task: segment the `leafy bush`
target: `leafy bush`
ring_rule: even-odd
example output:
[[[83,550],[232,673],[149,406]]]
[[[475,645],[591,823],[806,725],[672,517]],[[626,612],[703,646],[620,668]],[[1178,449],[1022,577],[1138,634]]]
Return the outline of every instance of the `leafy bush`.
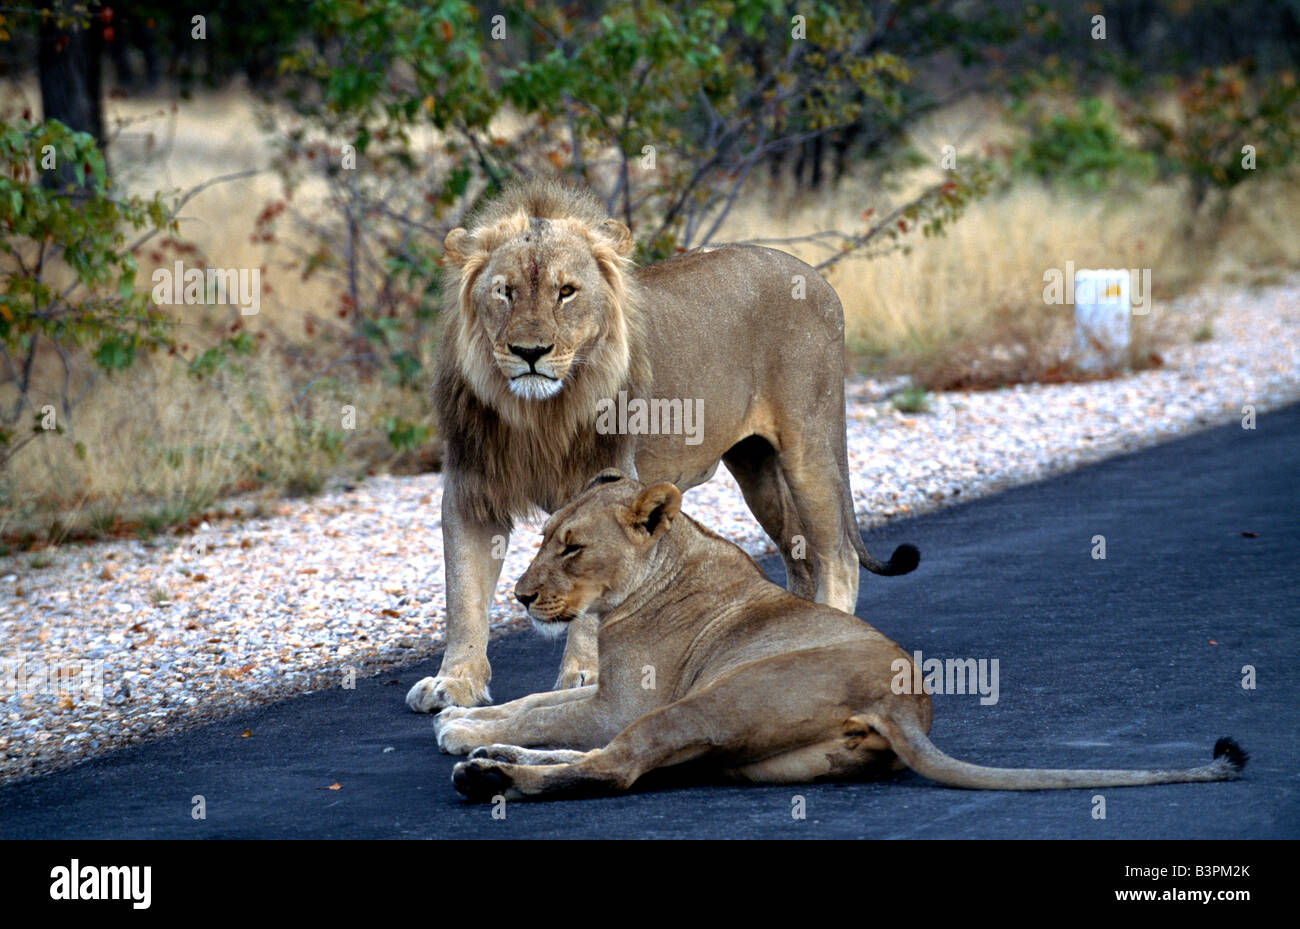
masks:
[[[429,355],[430,319],[437,309],[441,239],[477,203],[514,175],[563,174],[592,186],[637,235],[642,261],[711,242],[755,168],[795,145],[865,124],[876,127],[876,155],[929,100],[914,82],[909,58],[985,36],[991,17],[957,15],[962,5],[934,0],[883,18],[851,2],[814,2],[796,18],[769,0],[717,0],[686,6],[658,1],[609,4],[596,13],[546,1],[489,15],[460,0],[415,5],[399,0],[319,0],[308,13],[317,42],[302,45],[282,62],[298,119],[277,126],[287,197],[263,212],[263,241],[278,241],[278,225],[291,223],[301,244],[292,260],[303,275],[326,278],[339,297],[331,319],[319,319],[320,328],[337,334],[339,355],[361,366],[392,368],[398,381],[418,389]],[[890,245],[919,227],[927,236],[943,230],[986,185],[979,166],[971,161],[908,201],[880,211],[886,218],[861,230],[826,231],[821,241],[833,261],[871,246]],[[328,186],[327,208],[313,212],[292,200],[292,191],[312,177]]]
[[[1143,134],[1145,147],[1157,158],[1162,175],[1186,178],[1193,223],[1201,206],[1208,203],[1217,220],[1222,218],[1232,189],[1252,176],[1279,171],[1295,163],[1300,142],[1300,84],[1290,70],[1274,75],[1253,74],[1243,65],[1202,69],[1195,77],[1178,82],[1179,115],[1168,119],[1147,100],[1134,108],[1133,123]]]
[[[0,472],[17,452],[38,437],[67,434],[75,406],[90,392],[99,374],[112,375],[132,367],[143,354],[164,351],[200,380],[223,368],[229,357],[251,353],[254,340],[236,324],[191,359],[174,342],[175,318],[153,302],[149,287],[136,287],[137,254],[157,233],[177,233],[179,209],[198,192],[223,177],[175,195],[123,196],[113,187],[97,144],[90,134],[75,132],[55,120],[38,123],[0,121],[0,299]],[[49,182],[69,166],[74,183]],[[84,459],[85,447],[77,441],[74,452]]]
[[[1086,97],[1064,112],[1051,112],[1041,105],[1035,108],[1019,107],[1019,112],[1028,129],[1028,136],[1010,154],[1011,169],[1020,174],[1033,176],[1046,183],[1060,183],[1097,193],[1118,180],[1152,178],[1155,174],[1156,161],[1153,155],[1126,141],[1121,134],[1118,116],[1098,97]]]
[[[176,221],[161,197],[118,197],[111,190],[102,156],[90,134],[73,132],[57,121],[0,123],[0,293],[0,385],[12,388],[13,395],[0,410],[0,467],[22,446],[44,432],[61,433],[77,397],[71,392],[72,352],[87,350],[100,370],[111,373],[131,366],[139,351],[170,347],[170,319],[151,303],[148,291],[136,291],[134,249],[157,230],[176,230]],[[38,357],[47,344],[63,367],[62,389],[58,391],[60,410],[38,409],[32,401]],[[42,176],[64,165],[71,165],[77,184],[51,190],[42,185]],[[26,412],[35,419],[26,436],[18,425]],[[133,244],[127,243],[127,230],[144,233]]]

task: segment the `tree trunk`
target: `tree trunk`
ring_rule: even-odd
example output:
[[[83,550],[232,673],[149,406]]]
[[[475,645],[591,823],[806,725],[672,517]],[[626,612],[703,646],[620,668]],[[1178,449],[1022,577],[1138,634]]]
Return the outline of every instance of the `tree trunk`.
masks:
[[[105,144],[101,79],[102,39],[98,23],[93,20],[87,29],[74,25],[61,29],[50,17],[42,22],[39,41],[38,66],[44,120],[57,119],[71,129],[92,134],[102,152]],[[45,173],[42,185],[53,189],[76,183],[73,166],[60,163],[56,171]]]

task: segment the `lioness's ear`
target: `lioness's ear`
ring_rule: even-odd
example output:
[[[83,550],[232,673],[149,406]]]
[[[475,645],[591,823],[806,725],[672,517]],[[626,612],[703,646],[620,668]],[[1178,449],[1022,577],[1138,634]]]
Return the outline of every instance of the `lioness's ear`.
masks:
[[[459,227],[448,232],[444,240],[444,255],[457,266],[463,266],[477,246],[474,239],[466,229]]]
[[[601,224],[600,231],[619,255],[626,256],[633,250],[635,244],[629,229],[625,224],[615,219],[608,219]]]
[[[681,493],[672,483],[661,482],[643,490],[631,507],[625,510],[623,522],[626,530],[633,541],[643,541],[647,538],[657,539],[667,532],[674,518],[680,512]]]

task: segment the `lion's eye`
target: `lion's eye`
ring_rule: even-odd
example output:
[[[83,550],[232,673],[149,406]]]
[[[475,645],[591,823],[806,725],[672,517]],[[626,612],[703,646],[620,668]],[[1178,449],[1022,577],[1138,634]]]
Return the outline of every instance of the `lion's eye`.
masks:
[[[513,298],[514,293],[514,289],[507,285],[502,284],[497,287],[495,294],[498,298],[509,301]]]
[[[576,293],[576,288],[572,285],[565,285],[560,289],[559,294],[562,299],[566,299]]]
[[[561,553],[562,558],[575,554],[581,550],[584,546],[570,543],[564,547]]]

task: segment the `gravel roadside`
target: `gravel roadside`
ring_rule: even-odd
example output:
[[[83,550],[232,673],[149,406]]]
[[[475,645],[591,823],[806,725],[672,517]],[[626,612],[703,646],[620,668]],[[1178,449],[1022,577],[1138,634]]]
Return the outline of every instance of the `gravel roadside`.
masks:
[[[0,784],[53,770],[91,755],[223,717],[248,707],[415,662],[442,645],[441,476],[376,477],[353,488],[275,504],[272,517],[204,524],[194,535],[67,546],[57,550],[0,559]],[[873,526],[1035,480],[1199,428],[1241,420],[1246,404],[1260,413],[1300,399],[1300,277],[1261,291],[1189,298],[1173,304],[1171,312],[1203,313],[1215,301],[1213,340],[1172,348],[1163,367],[1108,381],[936,395],[929,413],[908,416],[893,409],[880,382],[855,377],[848,381],[849,458],[859,524]],[[773,550],[723,468],[712,481],[686,494],[686,512],[758,555]],[[526,625],[508,592],[537,549],[539,521],[518,527],[491,612],[494,633]],[[38,693],[14,680],[15,670],[59,667],[76,674],[85,662],[100,662],[104,700],[90,700],[75,688]]]

